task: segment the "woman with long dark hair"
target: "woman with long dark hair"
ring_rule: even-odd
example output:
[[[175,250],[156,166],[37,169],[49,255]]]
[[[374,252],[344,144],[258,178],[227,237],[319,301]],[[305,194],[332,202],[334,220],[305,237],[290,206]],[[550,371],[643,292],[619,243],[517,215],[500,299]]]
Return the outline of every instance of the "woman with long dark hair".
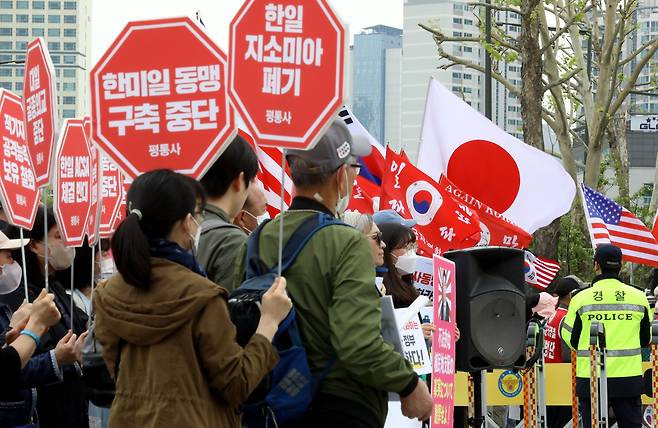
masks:
[[[285,291],[285,280],[279,277],[262,299],[261,316],[256,333],[242,349],[235,341],[236,331],[230,319],[227,300],[228,292],[208,279],[195,258],[200,234],[201,211],[205,200],[202,188],[192,179],[169,170],[156,170],[141,175],[132,184],[127,194],[128,210],[126,218],[119,226],[112,239],[112,252],[119,272],[95,292],[93,305],[96,312],[96,336],[103,345],[103,354],[110,373],[117,373],[116,392],[110,412],[110,427],[239,427],[238,405],[244,401],[276,363],[278,358],[271,342],[280,321],[286,317],[292,304]]]
[[[413,272],[405,272],[403,267],[397,266],[400,258],[411,253],[416,254],[416,236],[412,230],[402,225],[395,223],[384,223],[379,225],[380,230],[382,234],[382,239],[385,244],[384,253],[384,266],[387,271],[383,273],[384,283],[387,295],[391,295],[395,308],[401,308],[408,307],[418,296],[418,292],[413,284]]]

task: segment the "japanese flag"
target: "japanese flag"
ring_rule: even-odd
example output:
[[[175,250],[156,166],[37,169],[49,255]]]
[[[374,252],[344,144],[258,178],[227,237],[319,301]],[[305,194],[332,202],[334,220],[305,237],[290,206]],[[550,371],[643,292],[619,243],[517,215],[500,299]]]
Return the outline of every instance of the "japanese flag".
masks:
[[[575,183],[557,159],[520,141],[498,127],[460,99],[433,78],[429,85],[417,167],[437,181],[442,173],[463,190],[502,214],[523,229],[531,233],[569,211],[576,191]]]

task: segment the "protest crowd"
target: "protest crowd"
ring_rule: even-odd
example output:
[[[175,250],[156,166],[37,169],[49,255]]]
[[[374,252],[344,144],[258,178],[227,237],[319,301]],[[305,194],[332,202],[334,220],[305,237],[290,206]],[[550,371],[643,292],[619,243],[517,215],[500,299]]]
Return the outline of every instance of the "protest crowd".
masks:
[[[343,102],[344,29],[325,0],[321,9],[282,0],[258,9],[246,1],[231,25],[231,51],[227,57],[189,17],[129,23],[90,74],[92,116],[65,120],[56,137],[54,82],[43,70],[53,69],[41,37],[28,47],[44,53],[37,65],[28,58],[25,74],[30,81],[23,98],[0,87],[0,203],[0,427],[122,428],[126,427],[367,428],[490,426],[494,418],[506,427],[606,426],[613,420],[621,428],[640,428],[650,412],[642,403],[658,386],[658,325],[654,325],[654,287],[638,288],[621,281],[624,261],[658,266],[658,242],[641,220],[599,192],[575,181],[555,158],[506,134],[439,83],[430,79],[418,162],[374,139]],[[570,211],[576,195],[580,195],[592,244],[594,278],[563,275],[560,264],[530,250],[534,233]],[[495,177],[495,191],[489,192],[492,174],[473,172],[470,160],[491,157],[488,167],[515,166],[516,177]],[[486,379],[511,403],[487,413]],[[274,59],[276,36],[285,33],[284,50],[298,47],[297,55]],[[269,44],[240,22],[262,22]],[[131,45],[156,46],[151,56],[125,53]],[[478,126],[453,128],[449,117],[459,117]],[[253,94],[254,70],[265,78]],[[162,53],[163,45],[181,49],[177,55]],[[287,61],[298,69],[270,67]],[[558,393],[546,394],[545,381]],[[35,111],[34,96],[43,101]]]

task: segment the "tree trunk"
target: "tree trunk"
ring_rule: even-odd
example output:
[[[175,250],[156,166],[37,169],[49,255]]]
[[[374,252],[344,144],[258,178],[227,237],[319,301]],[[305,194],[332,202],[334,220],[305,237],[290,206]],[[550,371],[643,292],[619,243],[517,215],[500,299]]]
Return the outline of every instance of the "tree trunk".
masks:
[[[522,87],[520,100],[523,125],[524,142],[540,150],[544,150],[542,123],[542,103],[544,91],[542,80],[543,72],[542,67],[543,63],[539,40],[541,23],[539,17],[541,0],[523,0],[521,6],[521,32],[519,40],[520,56],[522,64],[521,74],[522,80]],[[557,260],[560,228],[560,221],[558,217],[549,225],[534,232],[534,242],[533,247],[539,256]]]
[[[626,112],[622,109],[619,113],[614,116],[609,122],[606,128],[606,135],[610,147],[616,183],[618,188],[619,196],[618,200],[621,205],[628,208],[630,204],[629,175],[629,167],[628,152],[626,136]]]

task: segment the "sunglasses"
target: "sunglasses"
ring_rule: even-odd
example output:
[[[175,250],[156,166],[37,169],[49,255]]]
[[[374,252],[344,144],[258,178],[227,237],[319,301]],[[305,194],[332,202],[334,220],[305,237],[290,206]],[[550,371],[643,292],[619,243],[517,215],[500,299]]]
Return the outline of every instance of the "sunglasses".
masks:
[[[382,233],[381,231],[374,234],[370,235],[369,234],[369,238],[374,240],[378,245],[381,245],[382,241]]]

